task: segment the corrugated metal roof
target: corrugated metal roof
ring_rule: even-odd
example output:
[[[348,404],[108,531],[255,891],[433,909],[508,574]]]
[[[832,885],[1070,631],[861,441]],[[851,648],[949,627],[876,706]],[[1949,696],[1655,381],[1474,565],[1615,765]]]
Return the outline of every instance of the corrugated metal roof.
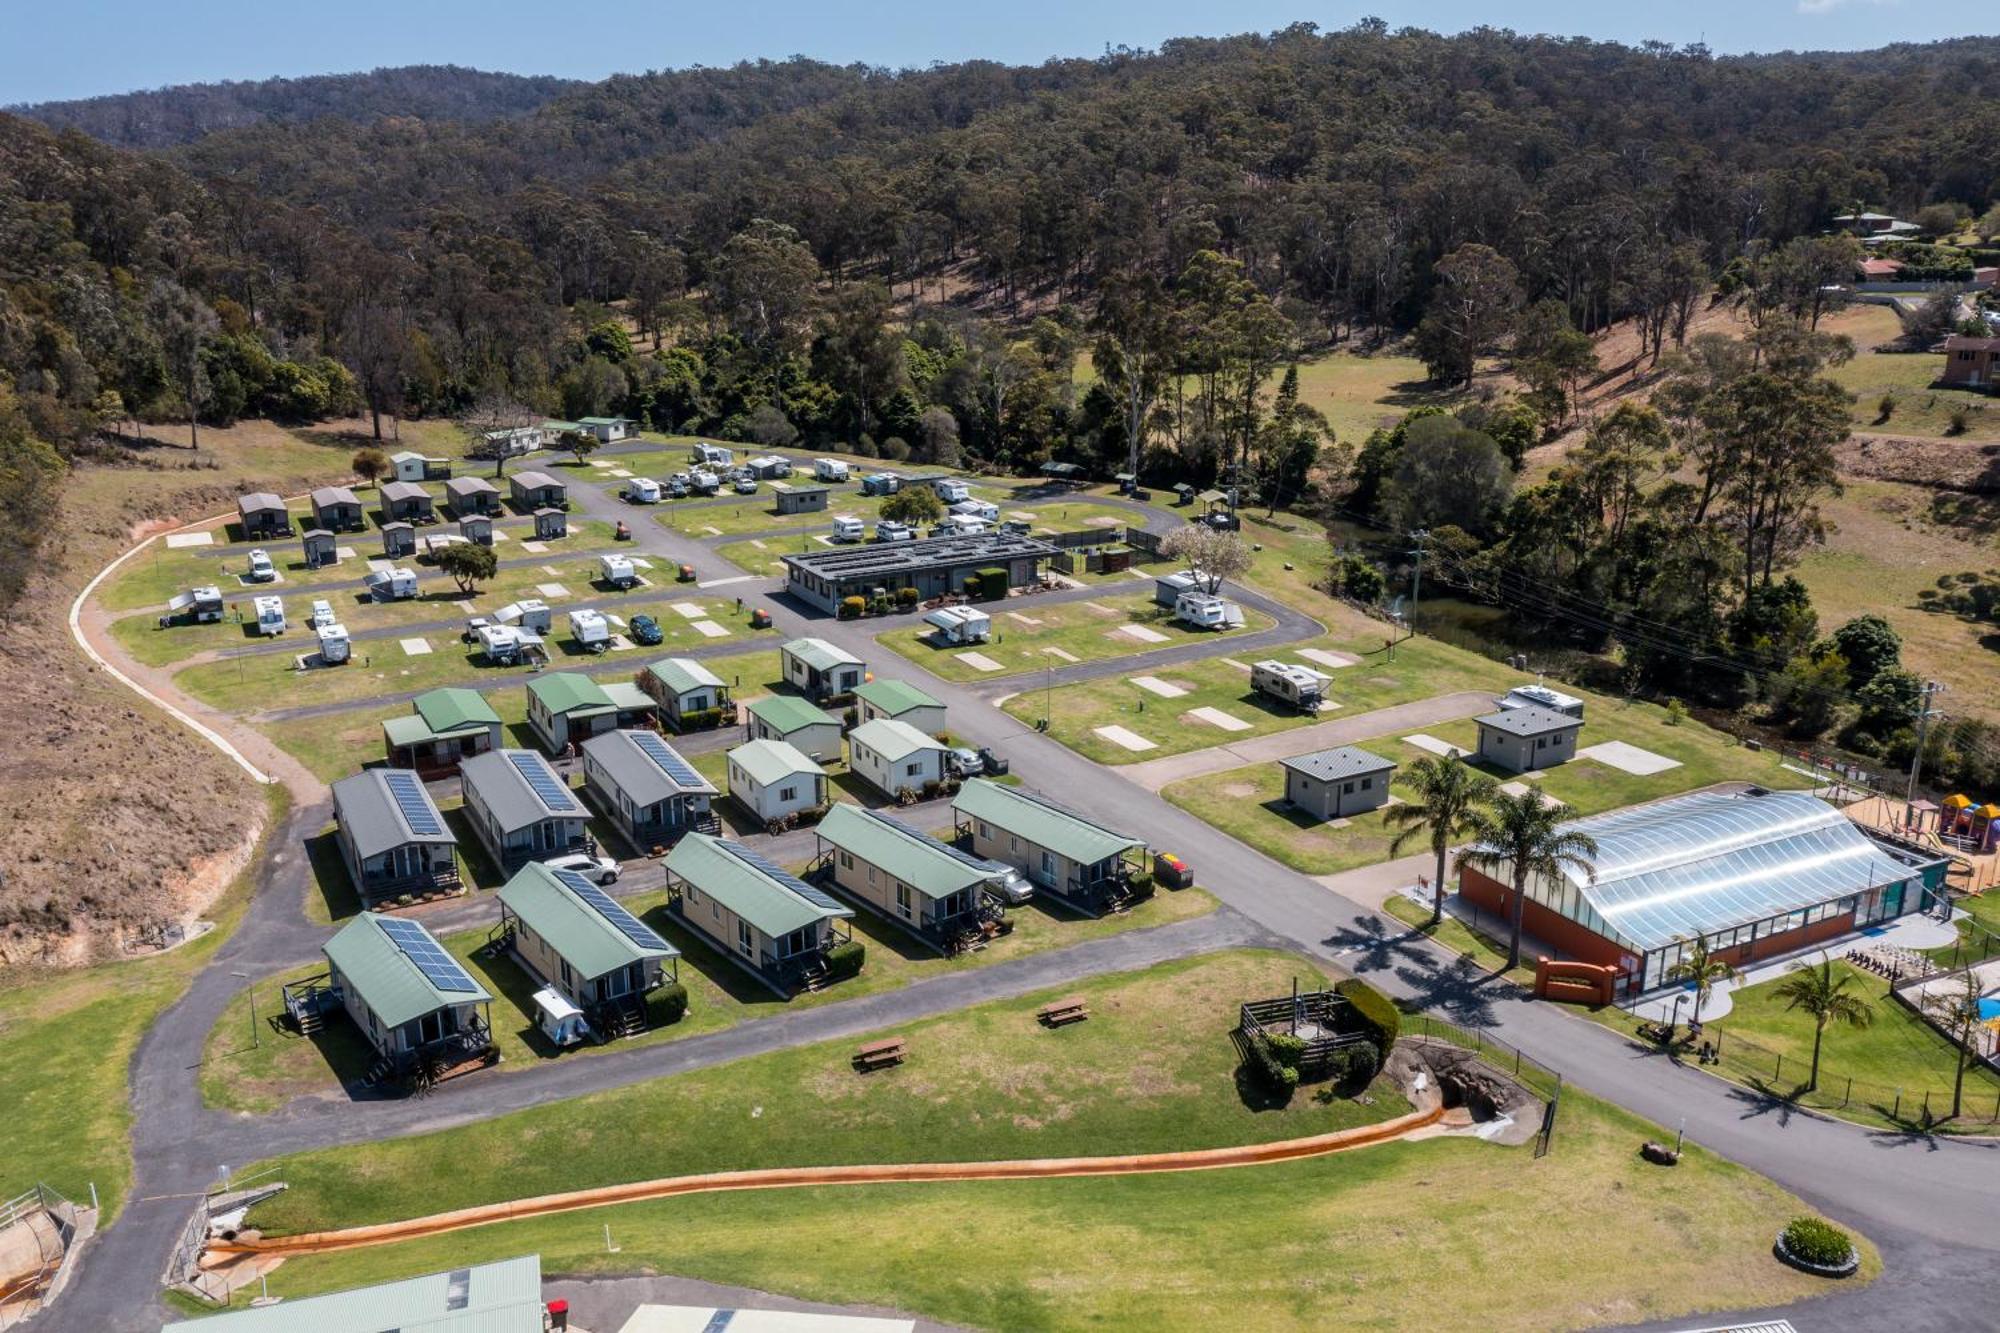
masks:
[[[952,803],[956,811],[1010,832],[1035,846],[1051,850],[1078,864],[1090,865],[1113,857],[1132,847],[1144,845],[1143,840],[1117,834],[1046,799],[984,779],[974,779],[966,782]]]
[[[264,492],[244,493],[239,499],[239,512],[244,515],[263,510],[281,510],[285,508],[283,500],[274,493]]]
[[[650,664],[647,670],[672,694],[679,695],[702,689],[725,689],[724,682],[700,662],[692,658],[669,657]]]
[[[475,690],[453,687],[443,687],[426,692],[413,700],[413,708],[435,732],[442,735],[465,728],[500,724],[501,719],[482,694]]]
[[[717,794],[717,789],[697,772],[675,751],[653,733],[620,729],[598,735],[583,743],[582,750],[636,805],[647,806],[687,793]],[[653,758],[639,736],[645,736],[672,756],[694,780],[691,784],[681,780]]]
[[[945,748],[934,738],[897,718],[876,718],[857,727],[848,734],[851,745],[865,748],[878,754],[887,762],[894,763],[920,751],[940,751]]]
[[[475,983],[472,991],[446,991],[438,988],[382,929],[383,916],[365,911],[325,942],[323,952],[384,1025],[392,1028],[447,1006],[464,1003],[489,1002],[493,997]]]
[[[529,1255],[435,1274],[250,1309],[215,1314],[193,1321],[170,1323],[163,1328],[220,1333],[512,1333],[541,1333],[544,1324],[539,1255]]]
[[[818,890],[734,843],[704,834],[689,834],[676,844],[665,861],[667,871],[691,884],[773,939],[825,919],[853,917],[853,912]]]
[[[1320,781],[1333,781],[1355,776],[1391,770],[1397,767],[1396,763],[1358,747],[1343,746],[1281,760],[1282,767]]]
[[[900,680],[877,680],[862,685],[855,690],[856,696],[893,718],[915,709],[924,708],[944,708],[943,703],[916,687]]]
[[[454,496],[467,496],[477,494],[498,494],[498,488],[485,478],[474,476],[453,477],[445,482],[447,493]]]
[[[395,481],[383,483],[379,488],[379,494],[385,500],[393,502],[409,499],[431,499],[429,493],[420,485],[414,482]]]
[[[815,830],[821,839],[880,869],[936,900],[991,879],[1002,867],[959,854],[928,837],[889,818],[851,804],[835,804]]]
[[[579,709],[599,709],[611,707],[611,701],[604,688],[592,678],[579,672],[557,672],[537,676],[529,681],[527,688],[530,694],[552,713],[566,714]]]
[[[781,734],[788,735],[808,727],[825,725],[840,726],[839,720],[808,702],[793,696],[772,695],[755,701],[749,705],[750,713]]]
[[[310,493],[310,502],[316,510],[338,505],[358,506],[359,502],[351,488],[336,486],[328,486],[315,489]]]
[[[679,952],[660,940],[660,947],[648,947],[635,940],[550,867],[538,862],[525,865],[497,892],[501,902],[556,951],[582,979],[595,979],[637,961],[677,957]]]
[[[819,638],[806,637],[789,641],[782,646],[782,651],[797,659],[814,670],[829,670],[835,667],[849,665],[865,665],[860,659],[831,643]]]
[[[504,748],[463,759],[460,765],[461,785],[473,789],[504,832],[519,829],[548,818],[584,818],[585,812],[566,782],[534,751]],[[565,807],[550,804],[537,792],[516,763],[542,775],[569,796]]]
[[[795,774],[824,775],[824,769],[789,743],[759,738],[729,751],[727,759],[738,767],[759,786],[769,787]]]
[[[455,845],[455,840],[421,782],[411,784],[414,793],[427,809],[438,832],[421,834],[414,831],[389,786],[390,769],[370,768],[334,783],[331,790],[337,819],[345,835],[361,858],[373,857],[407,844]]]
[[[1584,724],[1580,719],[1535,706],[1524,706],[1505,709],[1476,719],[1479,724],[1511,735],[1531,737],[1548,734],[1571,728],[1579,728]]]

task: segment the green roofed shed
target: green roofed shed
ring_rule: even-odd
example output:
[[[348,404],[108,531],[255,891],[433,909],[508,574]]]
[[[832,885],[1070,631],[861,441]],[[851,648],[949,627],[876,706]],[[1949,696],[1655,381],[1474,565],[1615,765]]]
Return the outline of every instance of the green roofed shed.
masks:
[[[530,695],[552,713],[567,714],[580,710],[611,708],[612,701],[605,688],[590,677],[579,672],[559,672],[536,676],[527,686]]]
[[[540,1333],[544,1326],[544,1308],[539,1255],[528,1255],[408,1279],[212,1315],[163,1326],[163,1330],[200,1328],[201,1333],[382,1333],[382,1329],[411,1333]]]

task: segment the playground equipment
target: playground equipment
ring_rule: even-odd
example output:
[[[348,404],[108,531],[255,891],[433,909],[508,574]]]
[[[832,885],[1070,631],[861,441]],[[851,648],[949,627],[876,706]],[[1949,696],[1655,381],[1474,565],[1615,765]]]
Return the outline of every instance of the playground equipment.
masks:
[[[1941,840],[1960,849],[1983,854],[1993,852],[2000,844],[2000,806],[1990,802],[1977,805],[1964,794],[1953,794],[1942,801],[1938,814],[1938,835]]]

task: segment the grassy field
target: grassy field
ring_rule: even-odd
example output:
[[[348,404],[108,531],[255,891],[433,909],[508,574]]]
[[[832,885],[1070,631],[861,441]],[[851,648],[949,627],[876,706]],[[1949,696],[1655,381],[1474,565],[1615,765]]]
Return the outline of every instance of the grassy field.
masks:
[[[87,1202],[94,1182],[102,1205],[101,1228],[114,1220],[131,1185],[129,1070],[131,1058],[152,1022],[184,993],[187,985],[227,939],[248,899],[249,878],[246,874],[209,911],[217,926],[203,937],[163,955],[70,971],[18,970],[0,975],[0,1086],[7,1090],[8,1133],[0,1136],[0,1191],[10,1196],[43,1182],[76,1201]],[[272,828],[284,817],[282,789],[267,788]],[[261,846],[251,864],[261,864]]]
[[[1366,356],[1345,348],[1299,366],[1299,401],[1325,413],[1338,441],[1357,449],[1373,429],[1391,427],[1414,407],[1432,405],[1450,408],[1470,399],[1466,390],[1443,390],[1429,382],[1427,369],[1416,357],[1385,352]]]
[[[993,608],[994,640],[973,650],[936,646],[931,640],[929,627],[919,624],[888,631],[876,637],[879,644],[944,679],[962,681],[1118,657],[1132,657],[1135,670],[1143,667],[1143,655],[1193,642],[1218,642],[1217,632],[1190,628],[1153,600],[1150,579],[1142,592],[1108,593],[1092,601],[1042,604],[1030,599],[1017,602],[1018,609]],[[1246,632],[1270,628],[1272,618],[1252,608],[1244,608]],[[1000,672],[985,671],[963,659],[968,651],[1001,664]],[[1129,631],[1128,626],[1162,637],[1155,641]]]
[[[1972,444],[2000,439],[2000,402],[1981,392],[1933,387],[1945,364],[1942,354],[1875,351],[1877,346],[1900,337],[1901,325],[1893,310],[1878,306],[1854,306],[1823,321],[1823,327],[1853,338],[1857,352],[1853,359],[1829,372],[1832,378],[1855,396],[1852,413],[1855,430],[1914,436],[1948,437],[1953,410],[1963,408],[1969,415],[1969,429],[1953,437]],[[1893,412],[1884,420],[1878,406],[1886,393],[1897,399]]]
[[[664,890],[630,897],[624,903],[682,952],[678,978],[690,993],[687,1013],[677,1022],[621,1043],[560,1053],[543,1040],[536,1028],[531,997],[537,986],[510,957],[489,957],[484,951],[490,933],[486,927],[446,935],[442,942],[495,998],[490,1015],[503,1075],[551,1058],[588,1058],[592,1053],[684,1038],[746,1021],[893,990],[930,977],[975,969],[1125,931],[1193,918],[1216,910],[1216,899],[1197,889],[1161,894],[1127,914],[1093,920],[1036,901],[1008,912],[1015,929],[980,950],[946,959],[864,913],[852,920],[853,937],[867,946],[867,961],[860,976],[786,1002],[683,926],[665,908]],[[342,1082],[365,1071],[368,1061],[363,1044],[345,1021],[331,1022],[315,1040],[304,1039],[275,1022],[280,983],[324,971],[316,965],[252,982],[263,1020],[256,1045],[249,1038],[251,988],[219,1021],[208,1037],[201,1084],[207,1104],[248,1112],[268,1112],[301,1095],[337,1094]]]
[[[1006,712],[1031,725],[1043,716],[1046,700],[1052,736],[1089,759],[1114,766],[1208,747],[1444,693],[1473,688],[1499,690],[1519,677],[1496,662],[1431,640],[1413,639],[1397,645],[1392,661],[1381,650],[1380,639],[1334,635],[1268,652],[1279,660],[1310,663],[1298,655],[1300,648],[1318,648],[1363,657],[1357,665],[1334,671],[1331,695],[1340,708],[1316,716],[1300,714],[1251,690],[1249,672],[1219,657],[1159,670],[1157,678],[1189,692],[1176,698],[1161,698],[1120,677],[1058,687],[1051,691],[1029,688],[1005,702]],[[1183,714],[1200,707],[1214,707],[1252,725],[1244,731],[1226,731],[1200,721],[1183,721]],[[1096,734],[1095,728],[1117,725],[1152,741],[1156,748],[1135,753]]]
[[[1706,1308],[1785,1303],[1820,1289],[1770,1258],[1770,1234],[1805,1207],[1779,1189],[1694,1147],[1668,1174],[1639,1162],[1634,1146],[1657,1129],[1575,1091],[1566,1097],[1556,1152],[1544,1159],[1470,1139],[1433,1139],[1282,1166],[1152,1177],[772,1191],[698,1196],[484,1228],[426,1242],[289,1262],[271,1276],[274,1290],[295,1295],[537,1249],[555,1273],[665,1271],[830,1301],[887,1305],[970,1326],[1033,1330],[1091,1326],[1211,1329],[1221,1308],[1242,1328],[1407,1327],[1432,1321],[1441,1307],[1469,1326],[1528,1329],[1662,1318]],[[790,1051],[421,1138],[294,1157],[280,1167],[292,1187],[252,1220],[279,1231],[380,1220],[536,1191],[739,1166],[1159,1150],[1296,1136],[1399,1113],[1402,1101],[1378,1082],[1370,1105],[1298,1095],[1278,1110],[1239,1097],[1228,1030],[1236,1001],[1313,977],[1310,965],[1286,955],[1234,953],[1086,983],[1092,1020],[1056,1034],[1035,1027],[1032,996],[906,1027],[912,1060],[889,1076],[858,1078],[844,1065],[849,1043]],[[464,1168],[441,1176],[424,1167],[445,1153]],[[621,1253],[603,1253],[607,1223]],[[688,1128],[633,1135],[631,1126]],[[1864,1241],[1867,1277],[1880,1267]]]

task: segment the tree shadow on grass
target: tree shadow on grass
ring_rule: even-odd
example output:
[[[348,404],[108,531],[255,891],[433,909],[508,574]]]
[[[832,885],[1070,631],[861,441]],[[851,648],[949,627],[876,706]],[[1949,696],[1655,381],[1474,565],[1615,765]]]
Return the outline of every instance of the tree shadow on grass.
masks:
[[[1490,1025],[1496,1020],[1494,1002],[1496,998],[1516,998],[1522,993],[1520,988],[1500,974],[1488,971],[1463,955],[1455,956],[1441,967],[1406,964],[1395,968],[1395,975],[1412,993],[1408,1003],[1419,1010],[1440,1010],[1457,1023],[1474,1026]]]

